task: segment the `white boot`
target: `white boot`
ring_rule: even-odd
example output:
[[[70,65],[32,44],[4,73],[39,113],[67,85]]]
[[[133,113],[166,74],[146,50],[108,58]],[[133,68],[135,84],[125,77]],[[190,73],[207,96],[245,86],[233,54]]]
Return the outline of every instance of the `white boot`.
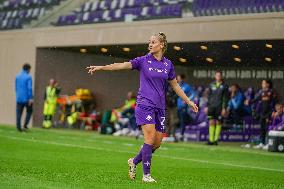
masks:
[[[142,182],[149,183],[156,183],[156,180],[153,179],[150,174],[146,175],[143,175]]]
[[[133,162],[133,159],[135,158],[131,158],[128,160],[129,170],[129,177],[132,181],[133,180],[136,178],[136,166]]]

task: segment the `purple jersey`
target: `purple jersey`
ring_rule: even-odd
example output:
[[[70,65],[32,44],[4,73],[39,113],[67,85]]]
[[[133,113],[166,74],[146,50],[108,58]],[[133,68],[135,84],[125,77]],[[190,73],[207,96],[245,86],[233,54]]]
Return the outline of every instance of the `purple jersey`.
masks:
[[[130,61],[132,65],[132,69],[136,69],[136,70],[140,71],[140,86],[139,91],[137,97],[137,104],[140,104],[161,109],[165,109],[165,99],[167,87],[167,80],[172,80],[176,77],[175,74],[174,67],[171,61],[163,57],[161,61],[159,61],[150,53],[144,56],[138,57]]]
[[[282,114],[276,116],[272,121],[272,125],[275,126],[284,126],[284,113],[280,113]]]

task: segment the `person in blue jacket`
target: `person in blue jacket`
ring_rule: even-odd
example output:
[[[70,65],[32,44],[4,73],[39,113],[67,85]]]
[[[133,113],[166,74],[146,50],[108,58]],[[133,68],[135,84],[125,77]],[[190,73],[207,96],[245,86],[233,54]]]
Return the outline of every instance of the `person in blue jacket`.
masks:
[[[178,116],[179,120],[179,124],[181,131],[181,139],[179,140],[183,141],[184,139],[184,134],[185,130],[186,122],[191,119],[187,112],[188,106],[186,102],[181,99],[183,98],[178,97],[177,102]],[[183,74],[179,74],[181,75],[177,75],[177,80],[179,85],[189,99],[192,101],[196,95],[196,93],[191,86],[184,81],[185,79],[185,75]]]
[[[233,84],[231,87],[230,95],[230,99],[228,103],[227,111],[229,112],[230,116],[230,117],[235,124],[240,124],[242,119],[241,119],[244,113],[244,105],[245,97],[240,88],[238,84]]]
[[[33,109],[32,107],[33,103],[32,79],[32,78],[30,74],[29,75],[31,68],[30,64],[26,63],[24,63],[22,71],[18,74],[17,75],[15,81],[16,102],[16,122],[17,130],[20,132],[24,131],[23,130],[21,124],[21,119],[24,108],[26,108],[26,116],[25,121],[23,126],[24,130],[27,130],[28,128],[29,121],[31,117]]]

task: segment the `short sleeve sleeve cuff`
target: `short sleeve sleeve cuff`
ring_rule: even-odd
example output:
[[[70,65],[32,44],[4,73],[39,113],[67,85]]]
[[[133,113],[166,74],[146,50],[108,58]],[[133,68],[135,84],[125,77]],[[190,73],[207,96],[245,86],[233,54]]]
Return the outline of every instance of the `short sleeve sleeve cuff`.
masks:
[[[143,62],[143,55],[142,57],[138,57],[129,61],[132,65],[132,70],[140,70],[142,62]]]
[[[168,75],[168,80],[172,80],[176,78],[176,76],[173,64],[171,64],[171,68]]]

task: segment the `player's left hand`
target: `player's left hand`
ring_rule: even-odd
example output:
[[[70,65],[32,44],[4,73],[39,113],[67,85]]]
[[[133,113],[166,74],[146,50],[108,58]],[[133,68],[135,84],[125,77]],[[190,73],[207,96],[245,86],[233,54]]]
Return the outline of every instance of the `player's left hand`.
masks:
[[[189,100],[188,105],[192,107],[192,110],[196,113],[197,113],[199,108],[198,107],[194,102],[190,101]]]
[[[226,117],[226,115],[227,113],[225,108],[223,108],[221,114],[222,117]]]

